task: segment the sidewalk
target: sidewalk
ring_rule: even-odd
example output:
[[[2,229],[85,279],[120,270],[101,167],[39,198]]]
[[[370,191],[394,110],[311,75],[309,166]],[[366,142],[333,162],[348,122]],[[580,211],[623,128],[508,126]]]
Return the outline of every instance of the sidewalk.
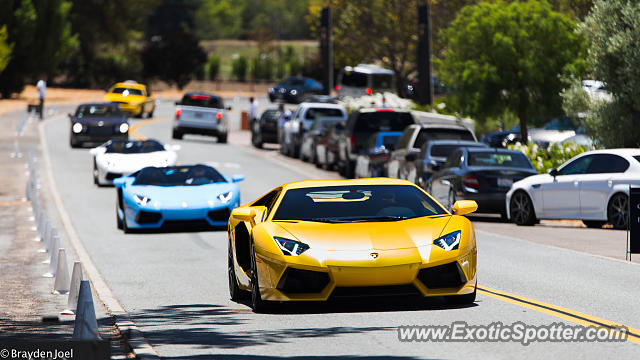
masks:
[[[0,270],[0,283],[2,287],[0,294],[0,340],[71,340],[74,326],[74,316],[59,314],[67,306],[67,295],[52,295],[54,279],[41,276],[48,271],[48,265],[42,263],[50,254],[38,252],[43,246],[43,242],[33,241],[37,236],[31,210],[31,203],[25,199],[26,182],[28,177],[26,165],[29,150],[34,149],[37,160],[41,159],[37,134],[37,125],[35,121],[27,123],[18,143],[22,157],[16,157],[15,151],[16,129],[26,112],[20,111],[0,115],[4,131],[0,133],[0,183]],[[94,305],[101,337],[112,341],[112,358],[124,358],[124,353],[120,347],[120,340],[114,330],[112,317],[108,314],[94,291]],[[59,232],[61,244],[66,250],[70,274],[76,257],[68,241],[49,197],[47,184],[41,179],[40,196],[49,219]],[[41,168],[41,161],[37,166]]]

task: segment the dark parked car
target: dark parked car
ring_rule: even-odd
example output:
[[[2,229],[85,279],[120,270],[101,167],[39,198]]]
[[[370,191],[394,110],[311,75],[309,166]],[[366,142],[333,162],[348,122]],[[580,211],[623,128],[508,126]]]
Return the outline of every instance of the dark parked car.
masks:
[[[257,119],[251,124],[252,138],[252,144],[256,147],[261,148],[264,143],[278,143],[278,121],[280,114],[277,109],[267,109],[262,114],[259,119]]]
[[[378,177],[383,176],[384,165],[389,158],[391,151],[393,151],[398,140],[402,133],[403,132],[379,132],[370,136],[366,143],[365,148],[357,158],[355,169],[355,178],[361,178]]]
[[[101,144],[112,139],[128,139],[129,124],[125,114],[116,103],[89,103],[79,105],[74,114],[68,114],[70,121],[70,146],[73,148],[90,144]]]
[[[275,86],[268,89],[268,93],[270,101],[273,102],[280,100],[286,103],[291,103],[298,104],[308,97],[315,95],[323,94],[324,90],[323,86],[314,79],[302,77],[289,77]]]
[[[434,173],[440,170],[450,155],[457,149],[461,147],[482,147],[487,148],[486,144],[480,142],[456,140],[432,140],[423,144],[415,160],[411,164],[412,168],[410,172],[416,174],[413,176],[409,176],[410,181],[414,181],[418,185],[425,188]]]
[[[429,192],[449,210],[457,200],[475,200],[478,204],[478,212],[485,213],[500,213],[506,220],[505,205],[506,194],[510,189],[512,184],[529,176],[536,175],[537,172],[529,160],[523,153],[513,150],[478,148],[459,148],[452,153],[441,170],[434,174],[428,186]]]
[[[346,123],[344,131],[338,138],[338,167],[341,174],[349,178],[353,178],[357,157],[364,148],[367,141],[372,134],[381,131],[403,131],[409,126],[416,122],[409,111],[402,110],[398,111],[390,108],[362,108],[351,112]]]

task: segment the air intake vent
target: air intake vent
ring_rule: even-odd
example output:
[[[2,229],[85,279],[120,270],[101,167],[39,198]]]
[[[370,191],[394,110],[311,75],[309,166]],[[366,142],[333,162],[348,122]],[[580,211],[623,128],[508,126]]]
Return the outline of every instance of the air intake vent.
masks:
[[[287,268],[281,278],[277,286],[277,289],[286,293],[319,293],[326,287],[330,280],[328,273],[324,272],[318,272],[291,268]]]
[[[159,213],[142,210],[140,211],[139,211],[136,217],[135,221],[140,224],[150,224],[159,222],[163,216]]]
[[[421,269],[418,274],[418,278],[426,287],[431,289],[448,288],[454,288],[463,285],[466,281],[464,273],[457,262],[452,262],[450,263],[433,267]]]

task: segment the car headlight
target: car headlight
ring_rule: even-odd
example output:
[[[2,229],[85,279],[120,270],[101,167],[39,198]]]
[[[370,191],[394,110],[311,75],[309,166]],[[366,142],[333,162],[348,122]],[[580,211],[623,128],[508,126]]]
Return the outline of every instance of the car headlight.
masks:
[[[297,94],[297,90],[293,89],[290,91],[290,94],[295,96]]]
[[[297,256],[301,254],[310,248],[307,244],[294,240],[274,236],[274,240],[284,255],[293,256]]]
[[[81,132],[83,128],[83,125],[79,123],[74,123],[72,127],[72,131],[77,134]]]
[[[233,192],[229,191],[231,192],[229,192],[222,194],[219,195],[218,198],[223,204],[227,204],[231,199],[233,195]]]
[[[461,237],[461,231],[460,230],[447,234],[438,238],[433,241],[433,244],[438,246],[447,251],[455,250],[459,248],[460,239]]]
[[[133,197],[135,202],[143,206],[146,206],[148,202],[149,203],[151,199],[148,197],[147,196],[134,194],[134,196]]]
[[[119,131],[122,133],[126,133],[129,129],[129,125],[126,123],[121,123],[119,127]]]

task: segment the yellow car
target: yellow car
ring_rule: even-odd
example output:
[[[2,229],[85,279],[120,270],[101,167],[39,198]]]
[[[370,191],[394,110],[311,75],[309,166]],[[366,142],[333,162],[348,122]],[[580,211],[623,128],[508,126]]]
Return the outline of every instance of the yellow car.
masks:
[[[257,312],[265,311],[276,302],[295,301],[322,301],[343,296],[397,295],[444,296],[450,303],[463,304],[474,303],[476,294],[476,246],[474,229],[471,222],[461,215],[475,211],[478,205],[473,201],[457,201],[453,207],[453,215],[419,187],[405,180],[382,178],[352,180],[304,181],[282,185],[251,203],[232,210],[229,222],[228,274],[231,299],[237,300],[250,293],[252,309]]]
[[[124,81],[126,82],[115,83],[107,92],[104,97],[104,101],[117,103],[123,111],[137,117],[143,117],[144,113],[148,115],[148,117],[152,117],[155,109],[155,99],[150,96],[145,85],[132,81]]]

